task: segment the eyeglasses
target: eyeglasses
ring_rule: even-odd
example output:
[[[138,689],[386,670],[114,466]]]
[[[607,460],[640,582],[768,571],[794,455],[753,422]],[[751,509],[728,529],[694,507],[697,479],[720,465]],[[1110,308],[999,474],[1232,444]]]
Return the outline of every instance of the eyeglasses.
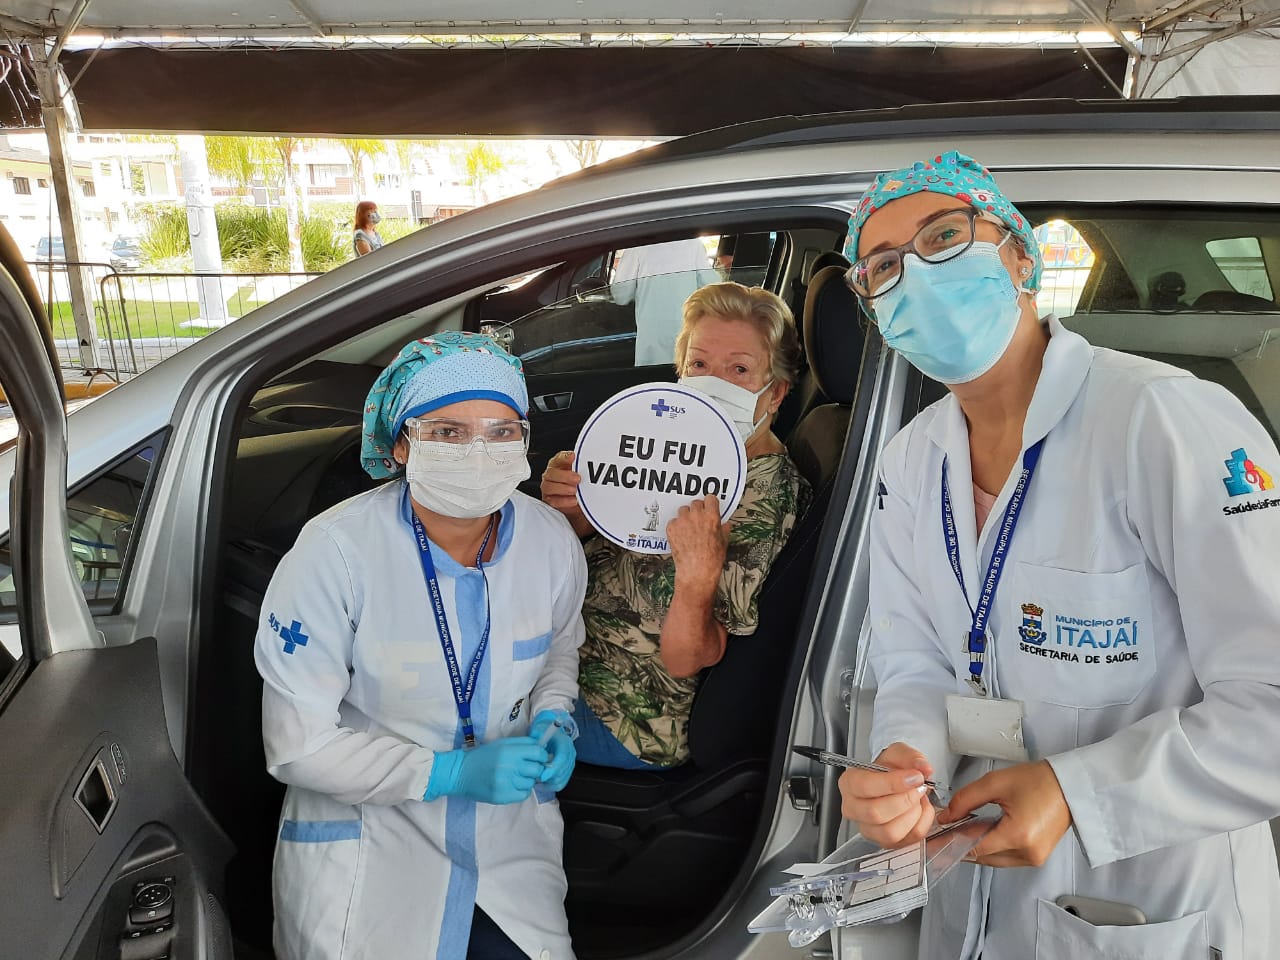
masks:
[[[900,279],[903,271],[903,258],[906,253],[913,253],[927,263],[941,263],[960,255],[972,247],[976,234],[976,220],[980,218],[997,225],[1007,232],[1007,226],[993,214],[970,207],[941,212],[923,225],[908,243],[891,249],[877,251],[856,261],[845,274],[846,283],[863,301],[870,301],[894,288]]]
[[[440,444],[438,451],[456,451],[456,458],[461,459],[468,455],[477,441],[482,443],[487,454],[497,462],[502,463],[522,457],[527,453],[530,429],[528,421],[520,419],[476,418],[462,419],[450,418],[409,418],[404,425],[406,436],[411,440]]]

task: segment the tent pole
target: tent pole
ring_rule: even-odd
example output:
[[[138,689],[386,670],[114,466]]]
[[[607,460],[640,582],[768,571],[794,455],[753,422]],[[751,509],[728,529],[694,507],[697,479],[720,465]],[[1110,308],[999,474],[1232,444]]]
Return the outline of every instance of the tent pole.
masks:
[[[1215,0],[1185,0],[1187,1],[1145,23],[1143,27],[1143,33],[1152,33],[1160,31],[1165,25],[1174,23],[1182,18],[1214,1]]]
[[[48,143],[52,186],[56,199],[66,260],[68,284],[81,364],[86,371],[99,369],[98,342],[91,273],[89,269],[78,265],[84,262],[79,234],[80,218],[67,118],[67,101],[73,96],[68,88],[64,95],[59,82],[59,68],[41,41],[34,45],[36,76],[41,103],[42,120]]]
[[[1124,91],[1102,68],[1088,47],[1079,41],[1077,36],[1077,43],[1079,48],[1091,65],[1102,77],[1113,90],[1122,98],[1126,96]]]
[[[49,63],[56,68],[58,61],[68,39],[78,28],[86,12],[91,0],[78,0],[67,20],[64,24],[47,58]]]
[[[1211,33],[1198,39],[1158,54],[1154,58],[1156,62],[1197,51],[1207,45],[1239,35],[1261,30],[1280,23],[1280,13],[1267,15],[1257,14],[1252,18],[1227,29]]]
[[[1086,0],[1071,0],[1072,4],[1090,19],[1109,33],[1116,42],[1120,46],[1132,57],[1140,57],[1140,52],[1115,24],[1095,11]]]

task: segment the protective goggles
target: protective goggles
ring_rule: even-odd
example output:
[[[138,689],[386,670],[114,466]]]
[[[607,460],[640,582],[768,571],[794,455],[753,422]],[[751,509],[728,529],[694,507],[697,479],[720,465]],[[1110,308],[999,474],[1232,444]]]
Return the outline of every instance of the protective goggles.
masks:
[[[976,220],[980,218],[1001,227],[1006,233],[1009,229],[999,217],[971,206],[941,212],[921,226],[909,242],[894,248],[876,251],[854,262],[845,275],[846,284],[866,303],[894,289],[903,274],[903,258],[906,253],[913,253],[923,261],[930,263],[941,263],[960,255],[971,247],[976,237]]]
[[[530,426],[526,419],[473,418],[408,418],[404,425],[405,435],[412,441],[431,443],[437,456],[459,460],[465,458],[478,441],[495,462],[503,463],[526,456],[529,444]]]

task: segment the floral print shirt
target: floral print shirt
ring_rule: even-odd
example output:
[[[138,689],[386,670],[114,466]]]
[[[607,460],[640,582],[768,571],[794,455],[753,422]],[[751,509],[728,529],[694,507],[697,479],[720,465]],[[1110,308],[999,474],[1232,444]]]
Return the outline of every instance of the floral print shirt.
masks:
[[[580,651],[580,696],[623,745],[642,760],[662,768],[677,765],[688,758],[688,723],[699,678],[674,678],[666,671],[659,654],[661,628],[675,590],[675,565],[671,556],[633,553],[597,535],[586,543],[589,579],[583,611],[587,637]],[[712,615],[732,634],[750,635],[758,625],[758,594],[771,566],[809,501],[809,486],[786,454],[769,454],[749,460],[743,498],[732,516],[725,567],[718,586]]]

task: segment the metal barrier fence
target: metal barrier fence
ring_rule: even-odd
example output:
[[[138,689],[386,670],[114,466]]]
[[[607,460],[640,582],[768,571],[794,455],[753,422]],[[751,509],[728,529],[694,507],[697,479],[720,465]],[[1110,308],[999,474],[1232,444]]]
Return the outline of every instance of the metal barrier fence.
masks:
[[[255,308],[288,292],[320,274],[302,273],[191,274],[154,272],[120,272],[107,263],[28,262],[49,314],[57,353],[65,369],[84,369],[69,291],[78,268],[87,275],[92,289],[94,318],[97,329],[98,367],[120,380],[137,374]]]

